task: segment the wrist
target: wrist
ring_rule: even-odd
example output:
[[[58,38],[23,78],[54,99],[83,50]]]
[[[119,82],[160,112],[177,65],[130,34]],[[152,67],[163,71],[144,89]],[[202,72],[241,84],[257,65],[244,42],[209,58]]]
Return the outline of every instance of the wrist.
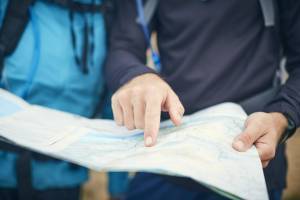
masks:
[[[272,112],[274,113],[270,113],[273,119],[275,127],[277,133],[277,137],[279,141],[280,140],[286,131],[288,127],[288,121],[287,117],[283,114],[278,112]]]

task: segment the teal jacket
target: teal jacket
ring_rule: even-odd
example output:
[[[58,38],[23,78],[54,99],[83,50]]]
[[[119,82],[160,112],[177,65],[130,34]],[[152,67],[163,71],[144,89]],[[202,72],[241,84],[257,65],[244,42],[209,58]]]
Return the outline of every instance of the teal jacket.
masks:
[[[1,82],[4,88],[20,96],[26,96],[27,102],[78,114],[87,117],[91,117],[94,113],[101,97],[103,89],[102,66],[105,58],[106,50],[106,40],[104,19],[102,14],[87,14],[89,23],[94,23],[94,54],[92,59],[93,65],[90,66],[88,74],[83,74],[80,68],[76,65],[71,41],[69,13],[66,9],[44,2],[41,0],[35,3],[30,10],[31,17],[28,25],[15,52],[10,56],[6,58]],[[69,163],[61,161],[51,161],[43,162],[32,159],[32,179],[34,188],[39,189],[44,189],[62,187],[72,187],[80,184],[87,180],[87,170],[83,168],[74,168]],[[16,177],[15,164],[17,156],[13,153],[0,151],[0,187],[11,188],[16,187]],[[82,44],[82,29],[84,25],[82,14],[75,14],[73,26],[78,39],[77,44],[80,55]],[[2,22],[8,0],[1,0],[0,5],[0,22]],[[82,0],[80,1],[90,3],[90,0]]]

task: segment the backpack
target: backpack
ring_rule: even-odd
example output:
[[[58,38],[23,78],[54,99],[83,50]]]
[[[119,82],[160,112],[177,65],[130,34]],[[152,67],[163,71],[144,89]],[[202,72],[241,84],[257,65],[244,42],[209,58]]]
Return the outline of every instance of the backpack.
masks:
[[[35,2],[35,0],[8,0],[8,2],[3,20],[2,26],[0,28],[0,79],[2,72],[5,58],[12,54],[14,52],[18,45],[27,26],[30,19],[30,8]],[[14,145],[5,139],[0,137],[0,150],[2,151],[13,152],[17,154],[18,158],[16,162],[16,172],[19,196],[23,199],[33,199],[33,191],[31,179],[31,159],[34,158],[35,160],[42,161],[56,160],[56,159],[45,156]],[[83,13],[103,13],[107,30],[109,30],[112,23],[114,10],[114,0],[103,0],[101,4],[85,4],[76,2],[72,0],[39,0],[59,6],[70,10],[70,16],[72,12]],[[78,166],[76,165],[72,165],[75,171]]]
[[[30,17],[29,10],[30,6],[34,4],[36,0],[21,0],[23,1],[15,0],[9,0],[0,31],[0,79],[2,73],[4,61],[6,57],[13,53],[17,46],[28,23]],[[108,32],[111,28],[115,6],[114,5],[114,0],[105,0],[100,4],[93,4],[95,3],[88,4],[76,2],[72,0],[42,0],[44,1],[70,10],[70,13],[76,12],[79,13],[103,13],[106,24]],[[79,64],[79,59],[75,57],[76,63]],[[73,38],[75,33],[71,33]],[[71,41],[74,42],[74,39]],[[76,44],[72,45],[75,46]]]

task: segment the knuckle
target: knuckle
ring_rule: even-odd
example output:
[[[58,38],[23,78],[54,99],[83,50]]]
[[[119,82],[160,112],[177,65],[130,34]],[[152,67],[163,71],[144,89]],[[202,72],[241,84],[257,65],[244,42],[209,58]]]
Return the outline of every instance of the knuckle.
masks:
[[[272,137],[269,137],[276,140],[278,134],[276,129],[274,127],[270,127],[268,131],[268,134]]]
[[[143,129],[144,127],[144,121],[140,118],[136,118],[135,116],[134,121],[135,121],[134,124],[135,122],[135,127],[138,129]]]
[[[162,102],[162,97],[159,95],[154,95],[151,99],[151,101],[155,104],[161,104]]]
[[[266,113],[262,112],[256,112],[254,113],[249,116],[247,120],[249,123],[254,122],[261,122],[263,118],[264,119],[266,117]]]
[[[263,127],[265,125],[265,121],[263,120],[255,120],[255,125],[259,127]]]
[[[253,139],[253,136],[251,134],[247,133],[242,136],[242,137],[245,143],[246,142],[248,144],[252,143]]]
[[[136,128],[139,129],[144,129],[144,127],[143,123],[139,122],[136,122],[135,125]]]
[[[274,150],[273,148],[269,150],[268,158],[269,157],[271,159],[273,159],[274,158],[276,153],[275,148]]]
[[[140,92],[139,94],[134,95],[134,93],[130,99],[130,101],[133,107],[138,107],[138,108],[142,106],[144,103],[144,99],[143,94],[142,96]]]
[[[130,126],[126,128],[128,128],[128,130],[134,130],[136,128],[134,126]]]
[[[128,97],[128,92],[126,91],[123,91],[119,92],[117,96],[117,100],[121,102],[123,101],[127,101]]]
[[[275,149],[271,148],[269,148],[264,152],[263,157],[265,160],[270,160],[274,158],[275,157],[275,153],[276,153]]]
[[[133,124],[132,123],[128,123],[128,121],[125,125],[125,127],[129,130],[133,130],[135,128]]]
[[[158,91],[157,87],[156,87],[152,85],[148,86],[147,85],[146,91],[147,89],[147,93],[152,93],[153,94],[157,92]]]
[[[147,98],[147,100],[152,102],[155,103],[161,103],[162,99],[163,99],[161,94],[157,93],[148,93]]]
[[[112,94],[111,101],[113,104],[117,102],[117,95],[116,92],[113,96]]]
[[[156,119],[158,115],[157,113],[153,112],[150,112],[146,113],[146,118],[151,119]]]
[[[132,95],[137,96],[142,94],[143,92],[143,88],[140,86],[134,86],[131,90]]]
[[[257,118],[260,117],[258,118],[263,118],[267,116],[267,114],[263,112],[255,112],[257,113],[253,113],[252,116]]]
[[[261,120],[253,119],[249,121],[248,120],[246,126],[249,127],[251,126],[251,129],[255,131],[262,132],[264,132],[267,128],[265,122],[266,121]]]
[[[162,94],[161,90],[160,90],[153,86],[148,86],[146,90],[146,94],[148,98],[154,98],[156,99],[161,98]]]

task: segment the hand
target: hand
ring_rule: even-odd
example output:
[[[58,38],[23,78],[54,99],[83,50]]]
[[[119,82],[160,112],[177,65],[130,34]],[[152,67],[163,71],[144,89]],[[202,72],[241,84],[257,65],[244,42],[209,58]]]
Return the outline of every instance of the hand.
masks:
[[[129,130],[136,129],[144,129],[145,146],[153,146],[156,142],[157,135],[159,130],[161,111],[168,112],[172,121],[175,125],[179,125],[181,123],[181,119],[184,113],[184,109],[178,97],[167,83],[158,76],[154,74],[144,74],[133,79],[118,90],[112,97],[112,106],[114,118],[117,124],[126,126]]]
[[[246,151],[254,144],[258,151],[263,167],[267,167],[271,159],[275,158],[276,148],[278,143],[282,135],[285,131],[288,125],[288,121],[284,115],[280,113],[269,113],[257,112],[249,116],[245,123],[245,128],[243,132],[238,136],[234,139],[233,148],[237,150],[242,152]]]

